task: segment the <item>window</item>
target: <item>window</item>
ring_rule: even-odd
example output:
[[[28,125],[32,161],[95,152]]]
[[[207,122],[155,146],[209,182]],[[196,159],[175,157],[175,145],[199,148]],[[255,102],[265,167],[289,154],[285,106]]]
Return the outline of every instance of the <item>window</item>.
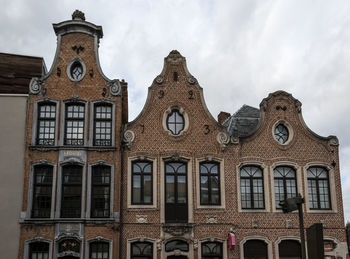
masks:
[[[83,74],[83,68],[82,64],[79,61],[75,61],[70,67],[70,74],[71,78],[75,81],[79,81],[82,78]]]
[[[80,253],[80,242],[74,239],[65,239],[61,241],[60,241],[58,245],[58,251],[61,255],[61,252],[64,256],[66,252],[68,254],[76,253]]]
[[[277,125],[274,130],[274,136],[277,141],[281,144],[285,144],[288,141],[289,137],[289,133],[288,128],[283,124],[281,123]]]
[[[33,188],[33,194],[32,217],[35,218],[50,218],[51,206],[52,188],[53,170],[52,166],[44,165],[38,165],[34,167]]]
[[[111,172],[111,168],[108,166],[97,166],[92,166],[92,180],[91,203],[91,217],[96,218],[102,218],[110,216],[110,194]]]
[[[279,204],[279,202],[284,200],[288,198],[295,197],[297,196],[296,173],[294,169],[290,167],[283,166],[279,166],[274,169],[274,178],[275,200],[275,205],[278,210],[282,207]]]
[[[64,166],[62,169],[62,188],[61,211],[61,218],[81,218],[81,204],[82,182],[82,167],[77,165],[71,165],[69,166]]]
[[[189,246],[187,242],[180,240],[174,240],[167,242],[165,246],[165,250],[166,252],[170,252],[176,250],[185,251],[183,252],[188,252],[189,250]]]
[[[85,110],[85,106],[82,104],[67,104],[66,107],[65,128],[65,135],[64,144],[67,145],[84,145],[84,124]]]
[[[241,205],[243,209],[265,209],[264,202],[264,192],[263,173],[260,167],[253,166],[245,166],[241,168],[240,173],[241,200]]]
[[[282,259],[301,259],[301,246],[299,242],[295,240],[283,240],[279,245],[278,247],[279,251],[279,258]]]
[[[152,187],[153,183],[152,176],[152,162],[144,161],[136,161],[132,163],[132,204],[152,204],[153,199],[152,194]]]
[[[219,165],[218,163],[206,162],[202,162],[204,163],[200,163],[200,201],[201,205],[220,205],[220,176]]]
[[[92,242],[94,243],[90,243],[90,250],[89,259],[109,259],[109,243],[105,242]]]
[[[202,259],[221,259],[223,258],[222,243],[216,242],[204,242],[206,243],[202,243],[202,247],[201,256]]]
[[[29,259],[49,259],[49,243],[45,242],[33,242],[29,244]]]
[[[97,104],[99,105],[95,105],[94,116],[94,145],[97,146],[111,146],[112,144],[112,105],[106,104]]]
[[[310,167],[307,171],[308,191],[309,201],[309,205],[310,209],[331,209],[330,195],[329,188],[329,177],[328,172],[325,168],[321,167]]]
[[[39,145],[46,145],[51,146],[55,144],[55,137],[56,115],[56,105],[53,103],[41,103],[38,107],[38,112],[37,131],[37,135],[36,144]]]
[[[184,118],[182,114],[181,115],[178,109],[173,109],[169,115],[168,114],[166,122],[167,128],[173,135],[179,135],[180,133],[184,128]]]
[[[244,259],[267,259],[268,257],[267,249],[267,245],[264,241],[260,240],[248,240],[244,245]]]
[[[153,259],[153,244],[149,242],[135,242],[131,244],[131,259]]]

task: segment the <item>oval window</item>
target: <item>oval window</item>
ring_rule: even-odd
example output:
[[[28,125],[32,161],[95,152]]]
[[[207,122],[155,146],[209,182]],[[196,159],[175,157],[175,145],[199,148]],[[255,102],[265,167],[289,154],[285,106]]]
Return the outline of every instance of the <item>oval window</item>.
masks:
[[[281,144],[284,144],[288,141],[289,137],[289,133],[288,129],[284,124],[280,123],[275,127],[274,134],[275,139]]]
[[[171,111],[171,112],[167,117],[167,122],[166,120],[167,129],[172,132],[171,133],[175,135],[179,135],[182,130],[184,129],[184,118],[182,114],[180,114],[179,110],[175,109]]]
[[[80,80],[82,78],[83,74],[83,68],[81,63],[77,61],[75,62],[71,65],[70,74],[73,80]]]

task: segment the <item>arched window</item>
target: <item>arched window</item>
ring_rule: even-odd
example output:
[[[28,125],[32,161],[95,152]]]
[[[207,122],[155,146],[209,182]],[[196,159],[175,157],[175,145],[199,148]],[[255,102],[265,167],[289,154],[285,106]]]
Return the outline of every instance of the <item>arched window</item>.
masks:
[[[149,242],[135,242],[131,244],[131,259],[153,259],[153,244]]]
[[[301,259],[301,246],[299,242],[295,240],[283,240],[279,245],[278,247],[279,251],[279,258],[282,259]]]
[[[263,173],[260,167],[254,166],[243,166],[240,171],[241,203],[242,209],[265,209],[264,200],[264,192]]]
[[[109,243],[107,242],[92,242],[91,244],[90,242],[89,255],[89,259],[109,259]]]
[[[274,178],[275,200],[275,204],[276,208],[280,209],[282,207],[278,204],[282,201],[288,198],[295,197],[297,196],[296,174],[296,173],[293,168],[285,166],[279,166],[274,169]]]
[[[220,205],[220,177],[219,164],[214,162],[202,162],[204,163],[200,163],[200,201],[201,205]]]
[[[167,117],[166,121],[167,129],[174,135],[179,135],[180,133],[184,128],[184,118],[182,114],[180,113],[178,109],[173,109],[169,115]]]
[[[287,142],[289,138],[289,132],[287,127],[282,123],[281,123],[277,125],[274,130],[274,136],[277,141],[281,144],[283,144]]]
[[[45,242],[33,242],[29,244],[29,259],[49,259],[49,243]]]
[[[222,243],[216,242],[204,242],[206,243],[202,243],[201,250],[202,248],[201,253],[202,259],[221,259],[223,258]]]
[[[329,182],[329,176],[328,172],[325,168],[321,167],[310,167],[307,171],[308,191],[309,201],[309,205],[310,209],[331,209],[330,195]]]
[[[152,188],[153,184],[152,173],[152,162],[146,161],[136,161],[132,163],[132,195],[131,193],[132,200],[132,204],[152,204],[153,197],[152,196]]]
[[[244,259],[267,259],[268,257],[267,245],[264,241],[260,240],[248,240],[244,245]]]

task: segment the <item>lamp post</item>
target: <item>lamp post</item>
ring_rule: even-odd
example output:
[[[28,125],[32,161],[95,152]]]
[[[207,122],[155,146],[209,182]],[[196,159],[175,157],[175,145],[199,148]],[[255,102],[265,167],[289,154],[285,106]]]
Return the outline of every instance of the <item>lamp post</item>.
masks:
[[[302,259],[306,259],[305,239],[304,230],[303,212],[302,205],[305,201],[299,193],[296,197],[288,198],[280,202],[279,205],[281,206],[284,213],[289,213],[298,209],[299,215],[300,236],[301,241],[301,245]]]

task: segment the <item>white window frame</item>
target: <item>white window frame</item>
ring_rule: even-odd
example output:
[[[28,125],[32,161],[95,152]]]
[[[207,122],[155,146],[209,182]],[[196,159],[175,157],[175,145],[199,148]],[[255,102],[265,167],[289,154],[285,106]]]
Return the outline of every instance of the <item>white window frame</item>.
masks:
[[[226,202],[225,201],[225,180],[224,159],[215,157],[213,156],[207,156],[200,158],[196,159],[196,176],[195,178],[197,183],[196,186],[196,205],[198,209],[225,209]],[[201,205],[200,200],[200,163],[203,163],[201,162],[206,162],[211,163],[211,162],[220,164],[219,165],[220,189],[220,198],[221,204],[219,205]]]
[[[306,212],[309,213],[338,213],[337,204],[337,198],[335,184],[335,175],[334,168],[329,165],[329,164],[322,162],[309,162],[311,163],[307,163],[304,167],[304,178],[305,194],[304,199],[305,197],[305,202]],[[331,209],[325,209],[321,210],[317,209],[310,209],[309,205],[308,186],[307,172],[308,168],[313,167],[317,166],[315,167],[321,167],[325,168],[328,172],[329,184],[329,191],[330,195]]]
[[[275,204],[275,200],[274,181],[274,170],[276,167],[283,166],[294,168],[296,175],[297,193],[300,193],[304,198],[304,191],[302,183],[302,177],[303,179],[302,172],[302,167],[300,166],[296,163],[289,161],[280,161],[273,163],[270,167],[270,173],[271,171],[270,178],[270,182],[272,187],[271,190],[272,208],[272,212],[276,212],[283,213],[282,209],[276,209]],[[298,211],[294,212],[297,213],[297,212]]]
[[[157,165],[158,161],[157,158],[153,157],[138,156],[128,157],[127,183],[127,204],[128,208],[145,208],[143,209],[151,208],[156,209],[157,207]],[[153,187],[152,193],[153,197],[152,198],[152,204],[150,204],[136,205],[132,204],[132,164],[135,161],[147,161],[152,163],[152,189]]]
[[[86,217],[87,219],[96,220],[105,220],[113,218],[114,212],[113,213],[114,191],[114,164],[103,161],[98,161],[94,163],[90,163],[88,166],[88,177],[87,198],[87,204]],[[96,166],[100,166],[98,165],[106,166],[110,167],[110,174],[111,178],[110,183],[110,213],[109,218],[91,218],[91,205],[92,185],[92,167]]]
[[[41,218],[32,218],[33,194],[34,196],[34,170],[35,166],[41,165],[45,165],[52,166],[52,173],[53,171],[52,180],[52,187],[51,200],[51,204],[50,219],[53,219],[55,214],[56,185],[57,167],[56,163],[51,162],[46,160],[41,160],[36,162],[35,162],[30,165],[29,180],[28,193],[27,208],[26,215],[25,219],[37,219],[39,220]]]
[[[32,134],[31,145],[34,146],[44,146],[42,145],[36,145],[38,126],[39,104],[43,103],[53,103],[56,105],[55,124],[55,132],[54,145],[52,146],[47,146],[50,147],[57,146],[58,140],[58,131],[59,113],[59,109],[60,109],[59,105],[59,101],[50,98],[46,98],[35,100],[33,107],[33,111],[32,130]]]
[[[253,212],[269,212],[271,211],[270,202],[269,181],[269,172],[268,168],[264,163],[257,161],[251,160],[253,161],[247,161],[239,163],[236,168],[237,186],[238,212],[250,213]],[[240,171],[243,166],[256,166],[261,168],[263,173],[264,189],[264,202],[265,208],[263,209],[243,209],[241,203],[241,194],[240,175]]]

